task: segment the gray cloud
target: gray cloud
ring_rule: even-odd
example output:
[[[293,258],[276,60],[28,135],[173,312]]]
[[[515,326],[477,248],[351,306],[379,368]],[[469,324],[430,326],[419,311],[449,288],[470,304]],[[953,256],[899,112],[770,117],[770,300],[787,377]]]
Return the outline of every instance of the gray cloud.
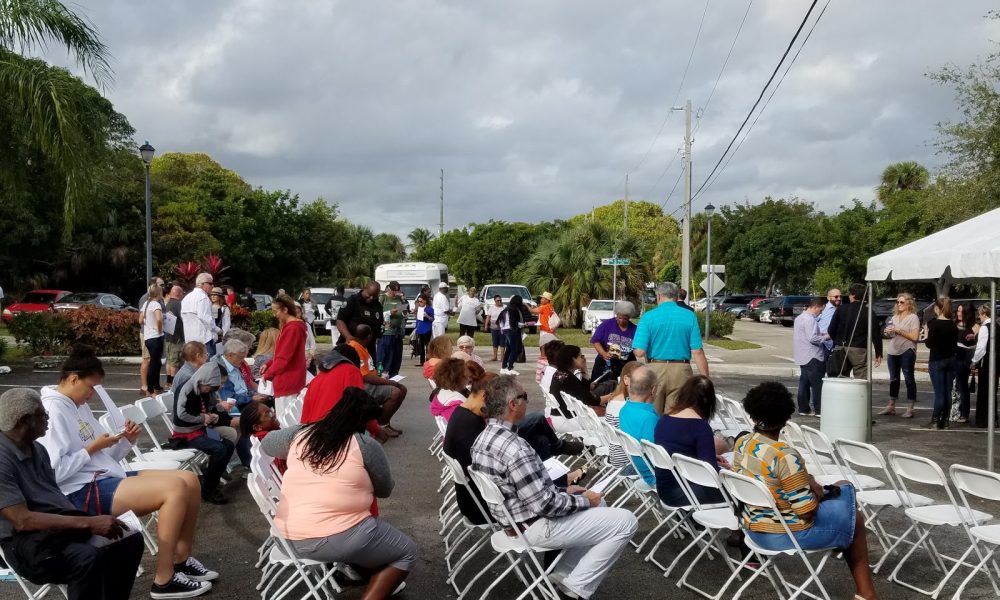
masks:
[[[641,162],[673,101],[705,4],[644,1],[631,3],[414,1],[330,2],[249,0],[153,3],[95,0],[84,8],[114,52],[116,83],[107,95],[136,127],[138,140],[148,139],[161,151],[205,151],[255,185],[293,190],[307,200],[320,196],[339,204],[343,216],[380,230],[406,234],[412,227],[436,227],[439,168],[446,170],[446,226],[493,219],[534,221],[572,216],[623,195],[624,174]],[[993,4],[984,0],[948,4],[927,0],[898,4],[844,0],[832,4],[788,77],[732,163],[695,206],[798,194],[830,212],[856,196],[869,200],[882,168],[892,161],[914,159],[934,168],[942,160],[934,153],[935,123],[957,115],[951,93],[923,76],[947,63],[965,64],[991,51],[1000,27],[981,18]],[[805,11],[805,3],[789,0],[755,1],[735,52],[696,133],[694,182],[699,185],[737,128]],[[697,108],[706,100],[747,4],[712,1],[679,103],[690,97]],[[664,203],[668,212],[678,207],[681,187],[667,200],[681,161],[660,177],[682,140],[683,114],[672,113],[642,167],[630,175],[632,195]]]

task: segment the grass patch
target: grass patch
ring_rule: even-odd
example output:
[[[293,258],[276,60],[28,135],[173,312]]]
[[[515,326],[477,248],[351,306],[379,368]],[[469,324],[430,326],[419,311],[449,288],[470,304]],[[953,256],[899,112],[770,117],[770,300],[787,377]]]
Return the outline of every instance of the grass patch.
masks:
[[[754,343],[741,340],[735,340],[728,338],[713,338],[704,340],[705,343],[725,349],[730,350],[745,350],[762,348],[761,346]]]
[[[317,343],[330,344],[332,339],[331,335],[319,335],[314,337]]]

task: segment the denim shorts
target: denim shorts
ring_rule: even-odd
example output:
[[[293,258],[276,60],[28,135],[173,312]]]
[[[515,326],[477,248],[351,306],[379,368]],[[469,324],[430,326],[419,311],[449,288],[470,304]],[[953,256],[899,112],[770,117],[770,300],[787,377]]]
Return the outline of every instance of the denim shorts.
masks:
[[[93,491],[93,485],[89,483],[67,496],[71,503],[79,510],[95,515],[107,515],[112,514],[112,506],[114,494],[123,479],[114,477],[107,477],[96,481],[98,494]],[[126,472],[127,477],[136,476],[137,472]],[[89,491],[90,499],[86,498]],[[100,503],[98,508],[98,495]]]
[[[812,526],[804,530],[791,532],[803,550],[813,550],[830,548],[845,549],[849,547],[854,537],[856,518],[855,489],[849,485],[842,485],[839,497],[820,502]],[[764,549],[774,551],[787,550],[793,547],[786,534],[763,533],[750,531],[749,536],[753,543]]]
[[[506,342],[504,336],[500,330],[491,328],[491,340],[493,348],[504,347],[506,346]]]

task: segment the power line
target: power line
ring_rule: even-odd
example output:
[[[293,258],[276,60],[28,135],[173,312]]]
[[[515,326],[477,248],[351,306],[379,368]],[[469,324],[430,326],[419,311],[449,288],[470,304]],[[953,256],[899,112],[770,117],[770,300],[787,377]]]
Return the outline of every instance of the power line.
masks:
[[[830,3],[828,0],[811,27],[792,59],[787,66],[762,107],[748,128],[746,133],[726,160],[719,171],[711,181],[707,179],[703,185],[699,190],[699,194],[709,189],[719,179],[742,146],[748,138],[752,130],[774,96],[809,40],[813,32],[825,13]]]
[[[698,121],[695,127],[695,132],[700,127],[701,119],[707,110],[721,79],[724,72],[733,53],[734,49],[752,6],[754,0],[750,0],[735,35],[724,61],[707,99],[701,109]]]
[[[649,198],[652,193],[657,187],[663,178],[675,162],[677,158],[681,153],[679,147],[677,151],[672,157],[660,174],[652,186],[648,188],[642,198]]]
[[[661,210],[665,207],[666,203],[673,197],[673,194],[681,180],[684,174],[684,170],[682,169],[674,183],[670,191],[667,195],[663,202],[660,206]],[[676,210],[673,212],[677,212]],[[683,202],[682,207],[683,209]]]
[[[673,111],[672,108],[677,103],[684,85],[703,27],[709,6],[711,0],[706,0],[705,6],[694,41],[685,67],[673,101],[656,134],[648,149],[635,167],[628,172],[632,173],[638,171],[643,165],[650,155],[656,143],[661,135],[670,116]]]
[[[714,166],[705,180],[698,189],[692,196],[692,200],[699,195],[707,183],[718,169],[735,143],[739,136],[764,97],[770,85],[774,80],[791,50],[805,26],[809,17],[819,0],[812,0],[810,7],[773,71],[750,110],[717,162]]]

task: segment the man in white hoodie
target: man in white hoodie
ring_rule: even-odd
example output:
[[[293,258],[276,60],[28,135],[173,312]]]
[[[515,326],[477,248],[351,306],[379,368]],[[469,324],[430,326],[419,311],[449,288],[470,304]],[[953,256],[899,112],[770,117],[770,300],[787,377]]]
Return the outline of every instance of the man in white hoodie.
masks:
[[[206,345],[210,357],[216,354],[215,341],[217,333],[221,331],[215,323],[213,318],[211,301],[208,294],[213,290],[213,276],[208,273],[200,273],[196,279],[196,287],[183,298],[181,305],[181,315],[185,337],[185,342],[200,342]]]

